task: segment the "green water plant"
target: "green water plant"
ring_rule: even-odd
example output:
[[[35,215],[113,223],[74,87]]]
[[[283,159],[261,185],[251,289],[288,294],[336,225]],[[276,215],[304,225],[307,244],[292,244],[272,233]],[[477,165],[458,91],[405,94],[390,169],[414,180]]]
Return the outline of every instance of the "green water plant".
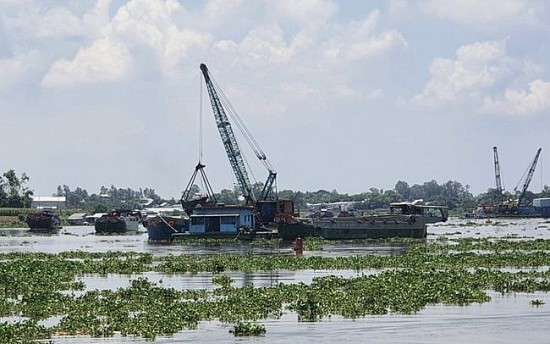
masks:
[[[266,332],[265,326],[261,324],[251,323],[247,322],[243,323],[244,322],[240,322],[235,325],[234,326],[229,332],[234,334],[234,336],[260,336],[265,334]]]
[[[542,300],[538,299],[533,299],[535,300],[531,300],[530,303],[531,306],[539,307],[545,304],[546,303]]]

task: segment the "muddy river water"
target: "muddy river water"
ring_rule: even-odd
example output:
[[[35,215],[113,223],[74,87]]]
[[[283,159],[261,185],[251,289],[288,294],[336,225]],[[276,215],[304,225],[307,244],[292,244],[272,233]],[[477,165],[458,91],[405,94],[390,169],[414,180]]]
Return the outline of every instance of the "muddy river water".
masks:
[[[492,300],[488,303],[465,306],[432,305],[413,315],[397,315],[371,316],[357,320],[348,320],[337,317],[313,323],[297,321],[297,316],[289,312],[280,319],[269,319],[261,322],[266,326],[266,337],[236,338],[228,332],[231,326],[217,322],[201,322],[197,330],[188,330],[171,337],[158,337],[157,343],[331,343],[342,341],[351,343],[550,343],[550,293],[518,293],[503,295],[489,291]],[[128,235],[104,236],[95,235],[92,226],[66,227],[56,234],[33,234],[23,229],[0,229],[0,252],[47,252],[52,253],[75,250],[100,252],[109,251],[127,251],[148,252],[154,255],[177,254],[217,254],[221,253],[244,254],[293,254],[288,244],[265,247],[253,246],[237,242],[229,246],[212,246],[181,244],[166,246],[148,244],[146,232]],[[550,239],[550,222],[542,219],[521,219],[492,221],[451,219],[448,223],[432,225],[428,228],[428,240],[436,240],[444,238],[467,238]],[[372,273],[377,271],[325,271],[303,270],[247,273],[239,272],[227,272],[237,286],[251,285],[265,287],[283,283],[311,282],[314,277],[332,275],[350,277]],[[405,244],[373,244],[369,245],[335,245],[326,250],[306,253],[332,256],[373,254],[400,255],[406,250]],[[173,275],[168,276],[157,273],[145,273],[146,278],[156,282],[162,281],[163,286],[181,289],[212,289],[212,274],[206,273]],[[127,286],[134,276],[110,275],[106,277],[86,276],[79,277],[86,285],[87,289],[114,289]],[[102,339],[82,337],[53,337],[53,343],[146,343],[144,339],[116,337]],[[534,299],[542,299],[546,304],[540,307],[533,307],[528,303]]]

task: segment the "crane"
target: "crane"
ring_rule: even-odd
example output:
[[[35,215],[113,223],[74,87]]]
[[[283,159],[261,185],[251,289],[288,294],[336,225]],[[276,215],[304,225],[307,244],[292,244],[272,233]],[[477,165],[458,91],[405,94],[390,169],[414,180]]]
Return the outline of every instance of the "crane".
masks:
[[[273,190],[276,185],[276,180],[277,174],[265,154],[240,117],[225,96],[223,92],[215,82],[205,64],[201,64],[200,68],[204,78],[209,96],[212,109],[216,122],[219,133],[232,169],[247,205],[256,204],[257,200],[264,201],[277,197]],[[246,162],[239,146],[227,114],[230,115],[259,160],[261,161],[268,171],[268,177],[258,198],[255,194],[245,165]]]
[[[520,207],[524,201],[528,189],[534,174],[539,157],[541,153],[542,148],[539,148],[536,153],[535,157],[530,165],[522,187],[520,195],[518,198],[517,206]]]
[[[194,172],[191,177],[182,195],[180,202],[183,208],[189,216],[193,212],[194,208],[198,205],[204,205],[209,203],[216,204],[217,200],[214,193],[210,183],[204,170],[205,166],[200,160],[195,168]],[[207,194],[203,196],[198,198],[193,199],[193,188],[197,175],[199,175],[201,179],[203,188]]]
[[[494,161],[495,178],[496,184],[496,190],[500,197],[502,195],[503,191],[502,183],[501,178],[500,167],[497,146],[493,147]]]

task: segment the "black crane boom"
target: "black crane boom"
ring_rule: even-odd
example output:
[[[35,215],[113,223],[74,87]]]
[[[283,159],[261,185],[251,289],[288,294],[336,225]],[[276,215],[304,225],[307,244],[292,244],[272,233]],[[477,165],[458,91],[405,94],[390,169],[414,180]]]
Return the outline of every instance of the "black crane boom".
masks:
[[[493,147],[494,159],[495,180],[496,182],[496,190],[500,196],[501,194],[502,196],[503,190],[501,178],[500,165],[499,160],[497,146]]]
[[[228,112],[251,147],[257,157],[264,165],[269,173],[268,177],[259,198],[261,200],[266,200],[272,197],[277,174],[271,165],[263,151],[242,120],[228,101],[220,88],[216,85],[205,64],[201,64],[200,67],[205,81],[216,122],[225,150],[236,178],[247,204],[252,204],[257,201],[246,167],[244,158],[239,146],[228,117]]]
[[[247,203],[255,202],[255,198],[248,174],[245,167],[245,163],[232,128],[224,108],[209,74],[208,68],[205,64],[201,64],[200,66],[207,88],[212,108],[215,118],[218,130],[227,155],[236,178]]]
[[[538,161],[542,149],[540,148],[539,148],[536,153],[535,157],[530,166],[526,177],[524,181],[520,195],[518,199],[518,207],[521,206],[525,199],[526,194],[533,177]]]

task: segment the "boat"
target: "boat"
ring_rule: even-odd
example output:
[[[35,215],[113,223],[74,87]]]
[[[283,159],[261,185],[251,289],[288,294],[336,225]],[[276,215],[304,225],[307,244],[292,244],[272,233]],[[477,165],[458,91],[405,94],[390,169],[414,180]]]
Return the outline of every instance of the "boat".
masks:
[[[148,218],[144,221],[144,225],[147,229],[148,235],[148,240],[151,242],[167,242],[172,240],[173,234],[178,233],[185,233],[188,229],[189,221],[187,217],[181,216],[169,216],[158,215]]]
[[[141,215],[138,211],[120,210],[115,210],[103,215],[95,221],[95,233],[125,233],[131,231],[137,231],[141,220]]]
[[[61,220],[59,216],[50,210],[43,210],[38,212],[29,214],[27,215],[26,222],[29,227],[31,231],[40,232],[48,232],[55,231],[63,227],[61,225]]]
[[[357,216],[353,216],[326,218],[301,219],[293,223],[281,223],[278,227],[278,237],[284,240],[293,240],[299,237],[306,237],[310,236],[319,237],[323,239],[332,240],[369,239],[384,239],[397,237],[408,238],[425,238],[427,234],[427,227],[422,216],[412,215],[397,215],[389,214],[387,215]]]
[[[422,221],[428,224],[440,222],[446,222],[448,218],[448,208],[444,206],[440,206],[426,205],[422,204],[422,200],[417,200],[412,202],[398,202],[390,204],[390,214],[412,215],[416,215],[418,217],[422,217]]]

